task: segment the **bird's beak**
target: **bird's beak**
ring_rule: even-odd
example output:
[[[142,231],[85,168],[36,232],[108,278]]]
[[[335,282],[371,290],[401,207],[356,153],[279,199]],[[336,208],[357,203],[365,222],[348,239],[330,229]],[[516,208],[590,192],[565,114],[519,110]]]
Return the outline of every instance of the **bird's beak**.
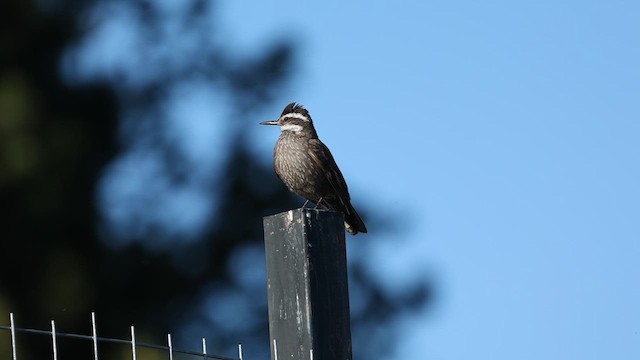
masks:
[[[268,121],[261,122],[258,124],[263,125],[279,125],[278,122],[278,120],[270,120]]]

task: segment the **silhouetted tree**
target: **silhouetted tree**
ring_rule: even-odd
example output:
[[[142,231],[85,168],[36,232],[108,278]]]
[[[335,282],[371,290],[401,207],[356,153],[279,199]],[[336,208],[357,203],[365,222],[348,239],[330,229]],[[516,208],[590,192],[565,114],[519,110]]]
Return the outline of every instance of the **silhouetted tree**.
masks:
[[[268,358],[268,336],[265,275],[261,220],[263,216],[302,205],[275,177],[270,163],[253,156],[244,126],[258,122],[251,114],[273,100],[291,74],[294,48],[288,41],[275,42],[253,57],[236,56],[217,34],[211,15],[216,12],[211,1],[154,2],[141,0],[32,2],[9,0],[0,5],[2,50],[0,60],[0,207],[3,216],[0,231],[0,317],[14,311],[21,326],[48,328],[50,319],[56,319],[60,331],[87,333],[90,310],[98,313],[100,334],[128,339],[127,326],[135,323],[142,341],[161,342],[166,332],[173,332],[183,344],[195,347],[197,336],[207,336],[213,350],[232,354],[238,341],[244,343],[249,358]],[[427,282],[417,282],[403,294],[392,294],[368,272],[366,263],[356,258],[350,263],[352,295],[361,299],[353,311],[354,350],[356,358],[380,357],[393,348],[393,322],[402,313],[422,308],[431,296]],[[211,121],[226,124],[211,141],[226,141],[209,157],[190,154],[188,137],[176,133],[176,124],[192,112],[176,113],[175,103],[203,89],[234,109],[233,115],[211,115]],[[24,358],[43,358],[51,350],[48,342],[22,337],[17,345]],[[121,36],[113,41],[131,42],[126,53],[113,55],[120,47],[97,51],[91,47],[99,36]],[[62,341],[59,348],[65,359],[89,358],[90,347]],[[191,203],[203,204],[205,217],[190,225],[178,224]],[[104,346],[105,358],[118,358],[120,349]],[[104,28],[126,26],[124,33],[113,35]],[[8,351],[8,344],[0,341],[0,353]]]

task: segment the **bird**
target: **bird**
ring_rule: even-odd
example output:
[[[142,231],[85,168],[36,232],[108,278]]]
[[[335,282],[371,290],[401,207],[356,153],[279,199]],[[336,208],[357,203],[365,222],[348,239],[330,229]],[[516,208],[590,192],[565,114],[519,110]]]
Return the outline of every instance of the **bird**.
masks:
[[[303,208],[310,201],[320,208],[342,212],[344,216],[344,224],[346,229],[350,234],[367,233],[367,229],[363,221],[351,203],[347,184],[328,147],[319,139],[309,112],[303,105],[293,102],[286,106],[278,119],[260,122],[261,125],[276,125],[280,127],[281,133],[275,145],[274,152],[274,169],[276,174],[287,187],[291,191],[306,199]]]

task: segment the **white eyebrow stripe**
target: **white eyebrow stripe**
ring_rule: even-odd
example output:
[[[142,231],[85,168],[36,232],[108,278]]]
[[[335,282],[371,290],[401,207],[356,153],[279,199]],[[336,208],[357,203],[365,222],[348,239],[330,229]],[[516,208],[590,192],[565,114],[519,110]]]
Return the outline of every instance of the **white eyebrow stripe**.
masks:
[[[301,125],[293,124],[286,124],[281,126],[281,131],[289,131],[298,132],[302,131],[303,127]]]
[[[309,119],[308,117],[303,115],[304,114],[296,113],[288,113],[283,116],[283,118],[295,118],[307,121],[309,121]]]

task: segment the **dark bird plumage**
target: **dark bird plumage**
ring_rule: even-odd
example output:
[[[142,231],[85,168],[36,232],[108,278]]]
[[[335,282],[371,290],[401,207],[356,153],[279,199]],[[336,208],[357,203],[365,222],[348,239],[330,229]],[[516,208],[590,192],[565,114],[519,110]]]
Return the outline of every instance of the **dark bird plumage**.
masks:
[[[331,153],[324,143],[319,140],[309,112],[301,104],[291,103],[286,106],[278,120],[261,122],[265,125],[278,125],[281,129],[281,134],[276,143],[274,151],[274,168],[277,175],[291,191],[299,195],[323,208],[327,208],[344,213],[346,230],[355,236],[359,231],[366,234],[367,230],[361,218],[351,204],[347,185]]]

